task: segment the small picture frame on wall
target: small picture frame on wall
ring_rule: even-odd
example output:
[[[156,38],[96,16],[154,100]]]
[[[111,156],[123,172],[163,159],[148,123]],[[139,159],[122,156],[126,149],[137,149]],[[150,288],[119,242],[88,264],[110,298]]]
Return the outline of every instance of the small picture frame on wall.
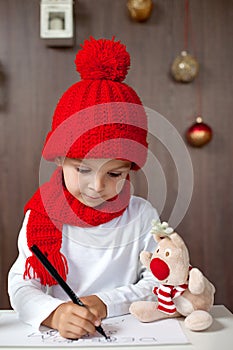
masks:
[[[40,37],[46,41],[46,45],[51,46],[74,46],[74,23],[73,4],[73,0],[41,0],[40,9]]]

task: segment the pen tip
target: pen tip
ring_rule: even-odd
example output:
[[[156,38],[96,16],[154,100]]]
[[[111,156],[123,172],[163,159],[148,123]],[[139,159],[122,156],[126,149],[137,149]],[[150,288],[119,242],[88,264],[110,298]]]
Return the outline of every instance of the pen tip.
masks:
[[[101,326],[97,326],[96,329],[100,334],[104,336],[106,340],[110,340],[110,337],[106,335],[106,334]]]

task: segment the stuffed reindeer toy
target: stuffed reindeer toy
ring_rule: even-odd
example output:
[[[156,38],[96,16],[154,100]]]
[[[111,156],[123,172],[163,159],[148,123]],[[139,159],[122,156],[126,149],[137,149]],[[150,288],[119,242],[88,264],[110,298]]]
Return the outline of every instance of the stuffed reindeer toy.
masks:
[[[130,309],[130,313],[142,322],[149,322],[156,321],[161,319],[181,316],[185,316],[185,326],[192,331],[199,331],[207,329],[212,323],[212,317],[209,312],[214,302],[214,298],[215,288],[202,273],[199,269],[191,266],[189,260],[189,252],[183,240],[178,233],[174,232],[165,222],[161,223],[153,220],[151,233],[154,235],[155,240],[158,244],[154,253],[145,251],[141,252],[140,257],[141,263],[149,269],[160,284],[154,287],[153,291],[157,298],[157,302],[147,301],[138,301],[131,304]]]

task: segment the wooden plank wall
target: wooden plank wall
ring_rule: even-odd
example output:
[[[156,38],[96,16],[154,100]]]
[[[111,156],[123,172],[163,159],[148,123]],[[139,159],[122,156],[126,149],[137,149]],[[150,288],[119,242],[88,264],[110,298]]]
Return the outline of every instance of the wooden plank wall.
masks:
[[[0,7],[0,197],[0,308],[8,308],[7,283],[7,273],[17,254],[17,235],[22,221],[24,204],[38,186],[42,146],[51,120],[51,115],[59,97],[72,83],[79,79],[73,63],[79,44],[91,35],[97,38],[103,37],[110,38],[114,35],[125,43],[132,58],[132,66],[126,81],[136,89],[145,105],[163,115],[183,137],[184,132],[193,123],[197,107],[196,95],[197,87],[196,83],[182,85],[174,82],[169,75],[169,68],[173,59],[183,48],[183,32],[184,0],[154,0],[154,9],[150,20],[144,23],[137,23],[130,20],[126,7],[126,0],[80,0],[75,2],[76,43],[73,48],[48,48],[39,37],[39,0],[0,0]],[[214,137],[211,143],[202,149],[195,149],[188,146],[194,173],[194,186],[192,199],[186,215],[177,228],[185,239],[191,252],[191,262],[204,271],[217,288],[216,303],[224,304],[233,311],[233,300],[232,295],[233,285],[232,270],[233,228],[233,169],[232,154],[233,148],[232,87],[232,54],[233,2],[229,0],[190,0],[192,24],[196,47],[196,52],[201,68],[199,77],[203,102],[203,113],[205,120],[213,129]],[[164,173],[167,189],[167,195],[165,205],[161,215],[163,220],[167,220],[174,205],[178,189],[177,169],[170,154],[162,144],[152,141],[153,152]],[[142,174],[136,182],[137,186],[136,193],[146,194],[145,184]],[[156,190],[156,175],[154,187]]]

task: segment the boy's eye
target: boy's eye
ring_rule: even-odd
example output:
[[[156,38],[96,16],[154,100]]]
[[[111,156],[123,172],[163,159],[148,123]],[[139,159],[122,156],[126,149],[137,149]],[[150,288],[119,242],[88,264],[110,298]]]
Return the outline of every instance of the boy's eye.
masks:
[[[82,174],[86,174],[90,172],[91,170],[87,168],[79,168],[81,167],[77,168],[77,171]]]
[[[114,172],[108,172],[108,174],[109,176],[114,178],[118,177],[122,175],[122,173]]]

